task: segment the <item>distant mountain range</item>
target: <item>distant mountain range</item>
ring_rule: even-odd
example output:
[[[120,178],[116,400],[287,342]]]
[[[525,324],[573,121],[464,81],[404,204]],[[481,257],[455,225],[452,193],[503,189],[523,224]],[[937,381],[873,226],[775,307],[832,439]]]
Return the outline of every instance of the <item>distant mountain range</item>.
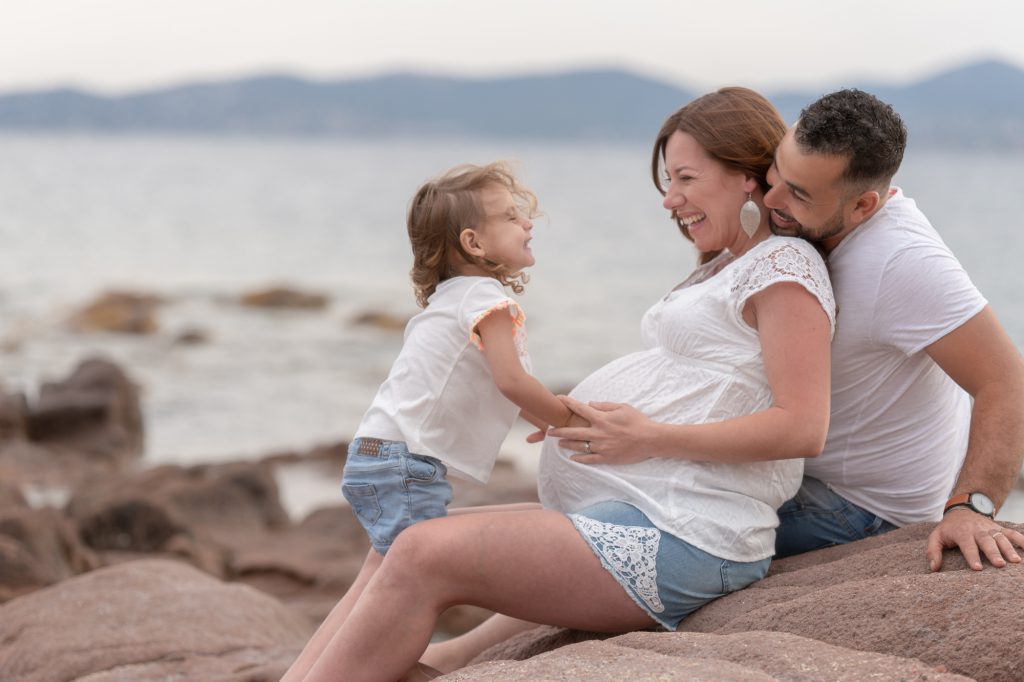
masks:
[[[490,79],[462,79],[416,75],[392,75],[369,79],[325,82],[271,75],[221,82],[191,84],[120,96],[102,96],[75,89],[0,94],[0,130],[45,131],[89,131],[109,133],[230,133],[245,134],[379,136],[396,134],[455,135],[573,139],[651,139],[666,115],[694,97],[696,92],[621,71],[606,70]],[[914,145],[1024,149],[1024,70],[998,61],[985,61],[955,69],[910,85],[898,87],[856,82],[836,84],[866,89],[892,104],[906,119]],[[789,121],[795,120],[801,108],[818,97],[820,92],[765,92]]]

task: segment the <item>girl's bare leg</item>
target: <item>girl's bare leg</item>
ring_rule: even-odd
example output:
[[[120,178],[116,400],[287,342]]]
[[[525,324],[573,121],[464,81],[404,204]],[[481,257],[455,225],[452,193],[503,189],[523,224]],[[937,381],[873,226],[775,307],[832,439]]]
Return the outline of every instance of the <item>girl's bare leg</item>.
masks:
[[[473,629],[463,634],[443,642],[433,643],[429,645],[420,660],[424,663],[445,673],[462,668],[484,651],[520,633],[537,627],[536,623],[520,620],[501,614],[495,614]]]
[[[366,586],[383,561],[383,556],[371,547],[356,578],[346,593],[325,619],[280,682],[301,682],[337,632],[344,623]]]
[[[461,603],[473,604],[528,621],[596,631],[614,632],[651,627],[652,620],[603,567],[568,518],[555,511],[534,511],[468,514],[419,523],[401,534],[344,623],[306,677],[310,682],[334,680],[341,676],[349,682],[396,680],[417,661],[427,645],[439,614],[450,605]]]

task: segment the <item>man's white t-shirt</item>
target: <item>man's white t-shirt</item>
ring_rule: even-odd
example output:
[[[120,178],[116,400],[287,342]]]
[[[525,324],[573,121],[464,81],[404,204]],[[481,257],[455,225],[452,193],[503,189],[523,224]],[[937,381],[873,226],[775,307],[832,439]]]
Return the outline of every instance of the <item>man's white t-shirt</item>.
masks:
[[[966,453],[971,407],[970,398],[923,350],[978,314],[988,304],[912,199],[897,190],[878,213],[843,240],[827,257],[837,305],[837,324],[832,349],[831,421],[824,453],[806,462],[805,474],[820,479],[845,498],[897,525],[938,520]]]
[[[356,437],[368,437],[405,442],[410,452],[440,459],[452,473],[487,483],[500,447],[519,413],[519,408],[500,393],[483,353],[476,327],[488,314],[511,314],[515,329],[515,342],[521,363],[528,372],[530,365],[526,349],[525,316],[519,305],[508,296],[499,282],[491,277],[459,276],[441,282],[428,300],[427,307],[411,319],[406,327],[403,348],[356,432]]]

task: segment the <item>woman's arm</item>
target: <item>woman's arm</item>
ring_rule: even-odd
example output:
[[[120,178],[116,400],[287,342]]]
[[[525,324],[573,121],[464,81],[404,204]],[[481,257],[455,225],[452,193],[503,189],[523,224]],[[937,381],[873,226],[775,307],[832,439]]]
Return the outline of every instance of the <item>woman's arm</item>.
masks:
[[[549,425],[568,425],[572,412],[552,393],[522,367],[514,342],[514,324],[509,316],[498,311],[488,315],[478,323],[477,328],[483,347],[482,351],[490,367],[495,382],[502,394],[521,409],[532,423],[542,429]]]
[[[655,422],[630,406],[613,403],[594,403],[588,406],[568,398],[562,398],[576,412],[593,424],[590,428],[557,428],[549,434],[561,438],[560,445],[581,453],[585,451],[584,441],[590,441],[591,455],[580,454],[573,459],[585,463],[625,464],[653,457],[685,459],[695,461],[742,462],[817,456],[824,446],[830,410],[830,325],[828,317],[816,297],[798,284],[781,281],[751,296],[743,316],[758,329],[765,371],[772,393],[772,406],[760,412],[719,422],[694,425],[678,425]]]

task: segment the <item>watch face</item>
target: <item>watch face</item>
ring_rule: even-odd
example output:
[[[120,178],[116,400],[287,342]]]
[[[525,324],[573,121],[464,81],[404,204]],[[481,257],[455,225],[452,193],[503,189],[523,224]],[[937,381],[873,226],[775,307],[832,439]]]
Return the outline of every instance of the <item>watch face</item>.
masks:
[[[969,505],[982,514],[992,516],[995,510],[994,503],[987,496],[981,493],[972,493],[969,498]]]

